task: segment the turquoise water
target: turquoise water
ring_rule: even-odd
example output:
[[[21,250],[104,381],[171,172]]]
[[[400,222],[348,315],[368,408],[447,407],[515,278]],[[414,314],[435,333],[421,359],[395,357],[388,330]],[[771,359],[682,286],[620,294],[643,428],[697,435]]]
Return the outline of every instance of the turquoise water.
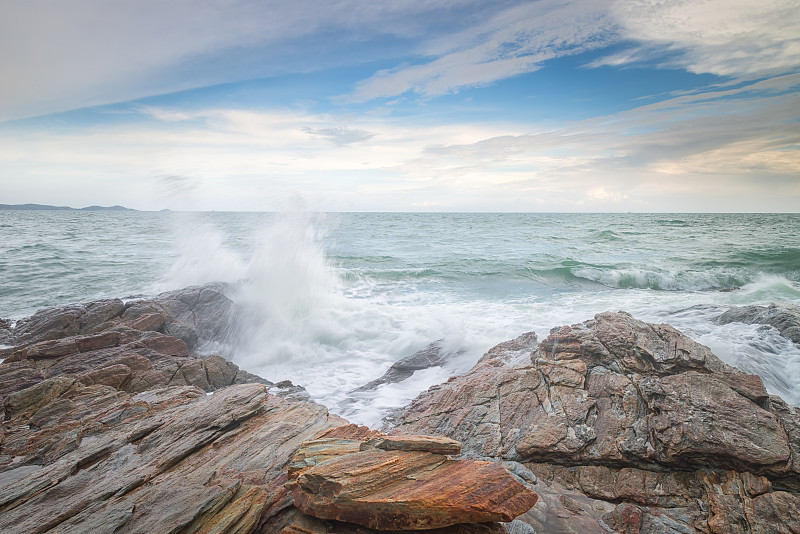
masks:
[[[800,351],[770,329],[740,325],[715,326],[712,319],[730,306],[780,301],[800,304],[800,215],[773,214],[308,214],[0,211],[0,317],[18,319],[40,308],[106,297],[133,297],[215,280],[236,282],[235,301],[247,311],[241,337],[231,346],[217,348],[246,368],[273,380],[290,379],[307,387],[314,397],[351,419],[374,423],[384,412],[451,374],[468,368],[488,347],[532,329],[544,338],[550,328],[585,320],[604,310],[625,310],[644,320],[671,323],[712,348],[724,361],[761,375],[771,391],[800,404]],[[382,374],[391,363],[442,337],[452,352],[465,352],[443,368],[419,372],[407,383],[385,387],[367,396],[347,395],[348,391]]]

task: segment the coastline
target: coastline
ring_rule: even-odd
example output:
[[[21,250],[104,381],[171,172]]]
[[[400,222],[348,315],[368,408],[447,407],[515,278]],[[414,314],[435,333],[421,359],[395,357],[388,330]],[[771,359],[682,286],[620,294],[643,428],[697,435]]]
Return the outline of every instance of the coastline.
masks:
[[[22,532],[35,522],[41,531],[80,531],[106,523],[134,533],[140,526],[194,524],[200,533],[210,524],[250,525],[240,532],[281,532],[299,517],[282,487],[283,467],[302,442],[346,421],[310,400],[301,386],[273,383],[241,370],[220,357],[196,352],[200,347],[226,333],[233,303],[212,284],[125,303],[115,299],[43,311],[17,323],[9,334],[13,348],[4,350],[0,368],[4,413],[0,491],[4,532]],[[600,314],[586,323],[555,329],[541,342],[531,333],[493,347],[470,371],[429,389],[393,416],[393,434],[439,434],[458,440],[463,448],[460,457],[499,461],[539,495],[540,503],[508,525],[528,524],[542,533],[569,528],[589,532],[609,531],[678,532],[680,528],[737,533],[758,524],[782,533],[796,527],[800,493],[800,411],[766,392],[761,379],[725,365],[707,349],[667,325],[645,324],[622,312]],[[769,309],[733,311],[727,319],[759,321],[777,317]],[[800,313],[794,306],[778,322],[790,336]],[[125,486],[126,490],[94,492],[88,507],[81,488]],[[273,466],[253,479],[254,463]],[[50,506],[73,511],[53,514]],[[261,446],[254,449],[251,442],[257,434]],[[178,431],[191,420],[191,432]]]

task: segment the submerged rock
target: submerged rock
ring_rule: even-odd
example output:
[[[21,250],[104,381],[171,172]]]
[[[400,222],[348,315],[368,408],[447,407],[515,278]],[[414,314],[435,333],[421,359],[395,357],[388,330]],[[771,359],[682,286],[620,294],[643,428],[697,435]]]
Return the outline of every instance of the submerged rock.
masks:
[[[772,326],[777,329],[782,336],[800,346],[800,307],[788,304],[771,304],[767,306],[754,306],[734,307],[725,312],[716,319],[717,324],[726,324],[737,322],[748,324],[760,324]]]
[[[398,361],[391,365],[389,369],[380,377],[358,388],[354,389],[351,393],[371,391],[384,384],[401,382],[411,377],[416,371],[426,369],[433,367],[441,366],[450,359],[463,353],[459,352],[454,353],[443,350],[443,340],[438,340],[431,343],[424,349],[418,351],[413,354]]]
[[[393,433],[440,433],[462,442],[465,456],[508,460],[521,463],[536,475],[535,489],[544,503],[519,518],[543,532],[571,531],[592,532],[747,532],[754,524],[770,532],[792,532],[794,521],[788,511],[800,505],[800,413],[776,397],[768,396],[759,377],[742,373],[720,361],[711,351],[669,326],[643,323],[622,312],[598,314],[593,321],[552,330],[549,337],[523,361],[508,345],[496,347],[468,373],[425,391],[401,414]],[[773,501],[787,505],[787,513],[776,513]]]

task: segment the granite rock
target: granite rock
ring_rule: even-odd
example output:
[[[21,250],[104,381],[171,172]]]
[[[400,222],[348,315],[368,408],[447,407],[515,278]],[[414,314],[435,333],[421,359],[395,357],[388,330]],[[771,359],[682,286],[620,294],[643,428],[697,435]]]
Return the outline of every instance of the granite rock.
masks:
[[[599,314],[586,323],[553,329],[549,337],[522,358],[513,345],[504,344],[492,350],[469,372],[423,392],[399,415],[394,433],[440,433],[463,443],[463,457],[502,459],[526,466],[535,476],[534,490],[540,495],[540,504],[519,518],[543,532],[759,532],[788,532],[800,489],[800,413],[776,397],[768,396],[759,377],[744,374],[720,361],[711,351],[667,325],[643,323],[623,312]],[[785,513],[776,512],[773,501],[787,506]]]

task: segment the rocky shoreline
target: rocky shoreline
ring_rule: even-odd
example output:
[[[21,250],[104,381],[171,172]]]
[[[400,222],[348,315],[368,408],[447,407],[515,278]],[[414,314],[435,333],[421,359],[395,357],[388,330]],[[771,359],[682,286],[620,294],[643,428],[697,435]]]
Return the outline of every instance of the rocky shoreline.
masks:
[[[392,416],[394,426],[387,434],[351,424],[310,400],[302,388],[289,383],[274,384],[206,351],[227,332],[235,309],[220,285],[210,284],[129,302],[115,299],[45,310],[16,323],[0,320],[0,403],[3,409],[0,436],[0,531],[7,533],[358,533],[424,530],[439,533],[681,533],[800,533],[800,410],[767,393],[760,378],[723,364],[711,351],[668,325],[642,323],[624,312],[599,314],[591,321],[555,329],[540,343],[532,332],[494,347],[467,373],[427,390]],[[718,321],[769,324],[797,343],[800,312],[792,306],[729,309]],[[438,361],[435,344],[387,374],[387,381]]]

